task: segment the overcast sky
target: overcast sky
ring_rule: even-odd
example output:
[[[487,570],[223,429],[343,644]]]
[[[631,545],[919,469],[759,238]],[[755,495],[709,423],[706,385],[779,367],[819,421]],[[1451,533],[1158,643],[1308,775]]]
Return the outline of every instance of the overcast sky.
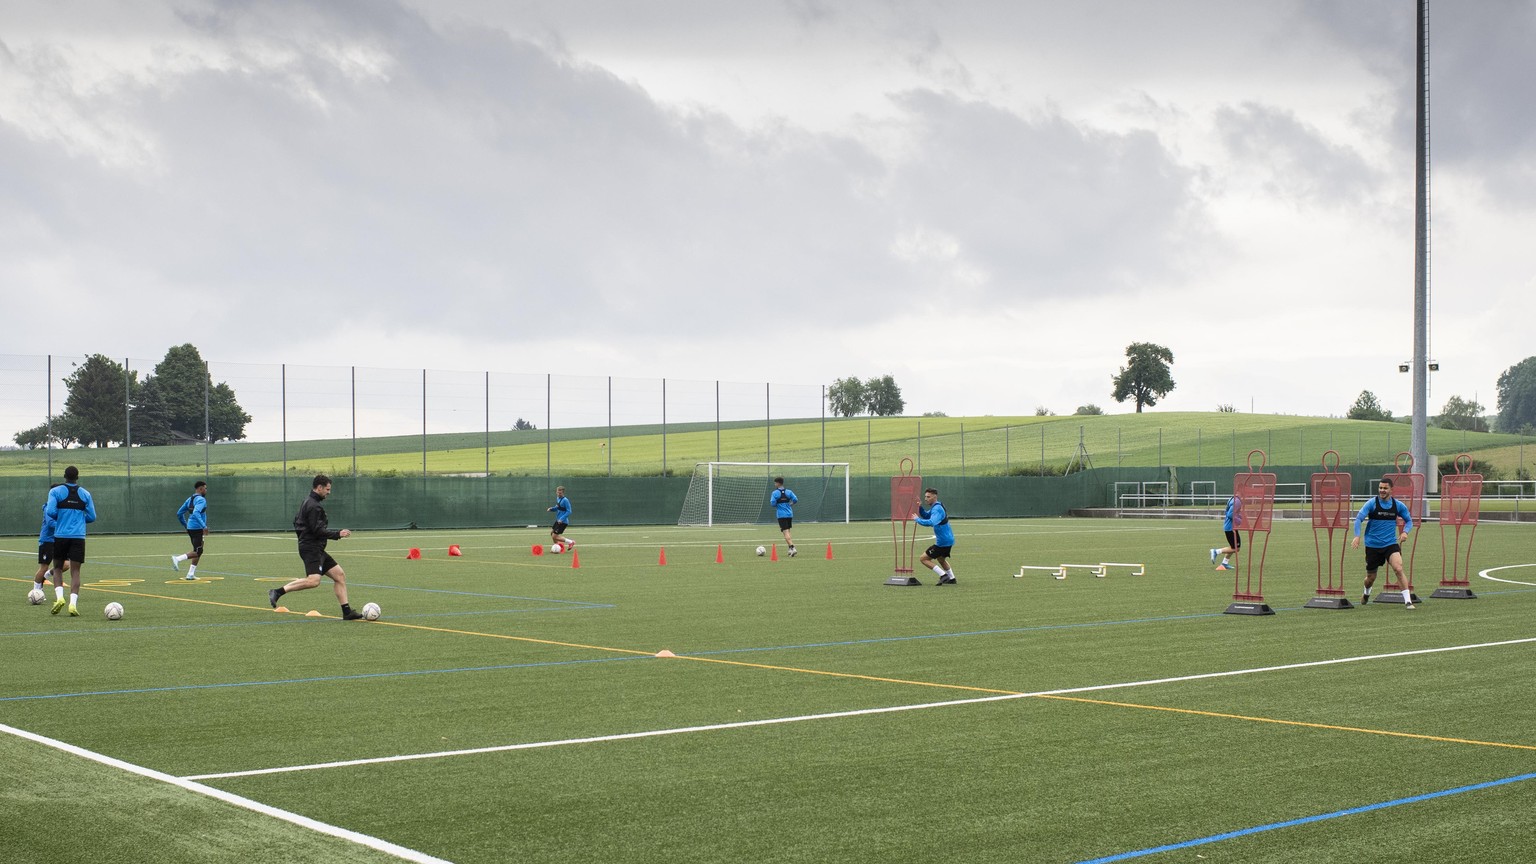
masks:
[[[893,374],[912,414],[1068,414],[1088,402],[1119,414],[1109,383],[1132,341],[1168,346],[1178,387],[1154,409],[1340,415],[1367,389],[1397,415],[1410,413],[1413,292],[1415,2],[1408,0],[1079,0],[324,0],[307,1],[7,0],[0,9],[0,280],[6,323],[1,354],[92,354],[159,360],[170,346],[192,341],[209,360],[804,384]],[[1536,351],[1536,50],[1536,1],[1431,2],[1433,160],[1431,414],[1454,394],[1496,410],[1497,375]]]

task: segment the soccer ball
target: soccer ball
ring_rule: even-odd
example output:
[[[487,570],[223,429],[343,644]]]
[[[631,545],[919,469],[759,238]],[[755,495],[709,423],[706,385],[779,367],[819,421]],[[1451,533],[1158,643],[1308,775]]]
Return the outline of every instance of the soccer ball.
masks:
[[[124,614],[124,608],[119,602],[111,602],[104,607],[104,615],[109,620],[120,620]]]
[[[758,545],[755,550],[755,554],[760,557],[765,555],[767,550],[764,546]]]
[[[550,547],[549,551],[554,554],[560,554],[564,551],[564,547],[559,543],[555,543]]]
[[[369,602],[363,606],[362,612],[364,619],[371,621],[378,620],[381,615],[381,608],[377,603]]]
[[[27,595],[28,604],[33,605],[38,605],[44,602],[46,594],[38,588],[32,588]]]

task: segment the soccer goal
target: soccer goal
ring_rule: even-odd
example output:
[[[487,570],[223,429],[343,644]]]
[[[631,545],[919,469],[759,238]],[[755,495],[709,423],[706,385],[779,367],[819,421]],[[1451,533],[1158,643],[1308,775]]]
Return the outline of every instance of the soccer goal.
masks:
[[[775,508],[769,503],[774,477],[783,477],[787,488],[794,492],[798,500],[793,512],[796,522],[850,522],[850,475],[848,463],[778,463],[704,462],[695,465],[678,523],[683,526],[771,523],[776,519]]]

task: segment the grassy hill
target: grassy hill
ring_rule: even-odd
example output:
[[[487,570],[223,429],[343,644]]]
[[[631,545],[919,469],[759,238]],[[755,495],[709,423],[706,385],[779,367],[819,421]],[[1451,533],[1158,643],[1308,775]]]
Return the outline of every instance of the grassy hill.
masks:
[[[842,418],[683,424],[460,433],[280,442],[236,442],[211,445],[55,450],[51,455],[55,475],[68,463],[94,475],[183,475],[206,471],[211,475],[350,473],[405,476],[462,474],[543,475],[550,469],[565,476],[686,474],[701,461],[848,462],[854,475],[889,476],[902,458],[912,458],[923,473],[957,475],[1059,473],[1071,466],[1246,466],[1254,450],[1254,465],[1320,465],[1326,451],[1334,450],[1341,465],[1389,464],[1410,446],[1410,427],[1401,423],[1274,415],[1175,412],[1067,417],[950,417]],[[1443,461],[1463,452],[1473,455],[1483,473],[1507,478],[1530,475],[1536,456],[1536,438],[1430,428],[1429,451]],[[44,451],[0,451],[0,476],[47,476],[50,454]]]

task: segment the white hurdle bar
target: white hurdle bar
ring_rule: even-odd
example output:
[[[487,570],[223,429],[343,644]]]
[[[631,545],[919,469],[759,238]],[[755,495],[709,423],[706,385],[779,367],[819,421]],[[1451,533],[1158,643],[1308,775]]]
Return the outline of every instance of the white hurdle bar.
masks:
[[[1028,565],[1021,565],[1019,574],[1015,574],[1014,578],[1021,578],[1026,575],[1025,570],[1042,570],[1047,571],[1057,580],[1066,580],[1069,569],[1086,569],[1096,578],[1103,578],[1105,574],[1104,566],[1097,564],[1068,564],[1064,563],[1056,566]]]
[[[1124,575],[1137,576],[1145,575],[1145,563],[1131,563],[1101,562],[1099,566],[1101,571],[1099,575],[1103,576],[1108,574],[1110,568],[1114,567],[1133,568],[1135,569]]]

